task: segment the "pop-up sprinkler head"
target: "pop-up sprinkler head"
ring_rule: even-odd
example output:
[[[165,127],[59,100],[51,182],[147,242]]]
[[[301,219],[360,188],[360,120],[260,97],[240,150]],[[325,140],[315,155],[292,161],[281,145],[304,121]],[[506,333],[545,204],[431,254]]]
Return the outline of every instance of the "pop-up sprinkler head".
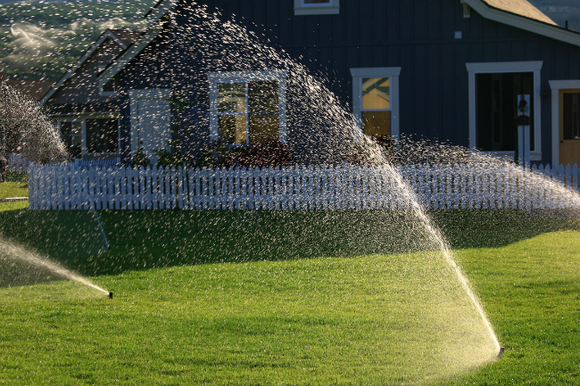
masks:
[[[109,292],[109,298],[112,299],[113,299],[113,292]]]

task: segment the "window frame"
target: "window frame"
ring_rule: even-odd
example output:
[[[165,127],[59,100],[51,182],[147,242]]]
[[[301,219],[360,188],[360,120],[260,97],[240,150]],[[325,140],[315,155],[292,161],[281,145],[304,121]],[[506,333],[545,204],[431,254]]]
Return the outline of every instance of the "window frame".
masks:
[[[519,62],[496,62],[466,63],[466,67],[468,74],[468,92],[469,134],[469,147],[475,151],[477,148],[477,116],[476,75],[481,74],[504,73],[533,73],[534,125],[531,129],[534,133],[534,150],[530,154],[531,161],[541,161],[542,154],[541,143],[541,70],[543,65],[543,61],[521,61]],[[483,153],[496,155],[500,157],[512,157],[515,155],[515,151],[486,151]]]
[[[397,144],[400,136],[399,107],[399,80],[401,67],[368,67],[364,68],[351,68],[352,84],[353,89],[352,93],[353,97],[353,113],[359,129],[357,136],[362,137],[364,133],[362,125],[362,114],[363,110],[362,105],[362,82],[364,78],[389,78],[389,90],[391,118],[391,137]],[[380,111],[388,111],[386,110],[377,110]]]
[[[340,7],[339,0],[329,0],[328,4],[323,3],[307,4],[302,0],[294,0],[294,15],[325,15],[340,14]]]
[[[217,85],[221,83],[247,83],[255,81],[276,81],[278,84],[278,140],[282,143],[287,143],[287,122],[286,101],[287,71],[283,70],[274,70],[270,71],[252,71],[212,72],[208,73],[210,106],[210,143],[219,140],[218,115],[218,96]],[[249,124],[246,127],[246,144],[249,144]],[[246,119],[249,119],[249,112],[245,111]],[[238,146],[240,145],[229,144],[232,146]],[[246,106],[248,101],[246,97]]]

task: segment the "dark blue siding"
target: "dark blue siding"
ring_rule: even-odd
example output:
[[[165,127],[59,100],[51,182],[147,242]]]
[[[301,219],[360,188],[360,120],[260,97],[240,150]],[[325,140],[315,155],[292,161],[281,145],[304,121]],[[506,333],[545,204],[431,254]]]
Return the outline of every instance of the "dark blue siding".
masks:
[[[468,76],[465,65],[470,62],[543,61],[541,90],[549,90],[549,79],[580,79],[580,48],[483,18],[472,9],[470,18],[464,18],[462,6],[458,0],[343,0],[339,15],[294,16],[292,0],[199,0],[208,5],[210,11],[219,10],[224,20],[234,17],[249,29],[270,40],[272,45],[286,51],[297,61],[301,61],[315,74],[327,74],[326,84],[335,92],[342,104],[352,106],[352,90],[350,69],[354,67],[401,67],[400,86],[400,126],[402,134],[418,134],[467,146],[469,142],[468,133]],[[542,99],[542,132],[544,161],[550,161],[551,109],[549,96]],[[151,69],[163,72],[162,65],[134,65],[128,70],[135,76]],[[152,77],[141,76],[140,88],[164,82],[163,76]],[[454,31],[462,31],[462,39],[454,39]],[[201,89],[199,98],[208,98]]]

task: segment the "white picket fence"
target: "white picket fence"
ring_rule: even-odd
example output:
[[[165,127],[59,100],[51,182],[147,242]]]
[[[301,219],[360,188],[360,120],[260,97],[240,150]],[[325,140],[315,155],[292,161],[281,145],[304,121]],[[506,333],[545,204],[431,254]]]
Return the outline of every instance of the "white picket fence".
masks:
[[[29,170],[29,208],[36,210],[60,209],[71,210],[89,209],[92,204],[97,209],[135,210],[140,209],[385,209],[410,208],[417,204],[429,209],[488,208],[495,209],[580,208],[578,167],[535,167],[528,171],[510,164],[473,164],[475,165],[435,166],[426,165],[361,167],[346,165],[335,167],[318,166],[257,169],[236,168],[209,170],[182,168],[160,168],[136,169],[106,166],[96,167],[82,167],[71,165],[32,166]]]

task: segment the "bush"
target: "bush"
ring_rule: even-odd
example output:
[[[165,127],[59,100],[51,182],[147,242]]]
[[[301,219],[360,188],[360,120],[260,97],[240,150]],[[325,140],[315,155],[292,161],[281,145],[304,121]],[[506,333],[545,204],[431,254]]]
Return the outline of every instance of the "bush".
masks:
[[[135,168],[137,167],[141,167],[145,168],[146,167],[151,166],[151,162],[146,155],[142,150],[138,150],[134,155],[131,162],[131,167]]]
[[[285,144],[284,144],[279,141],[270,141],[270,142],[254,144],[239,147],[237,150],[237,161],[238,165],[248,167],[287,166],[292,164],[292,157]]]

